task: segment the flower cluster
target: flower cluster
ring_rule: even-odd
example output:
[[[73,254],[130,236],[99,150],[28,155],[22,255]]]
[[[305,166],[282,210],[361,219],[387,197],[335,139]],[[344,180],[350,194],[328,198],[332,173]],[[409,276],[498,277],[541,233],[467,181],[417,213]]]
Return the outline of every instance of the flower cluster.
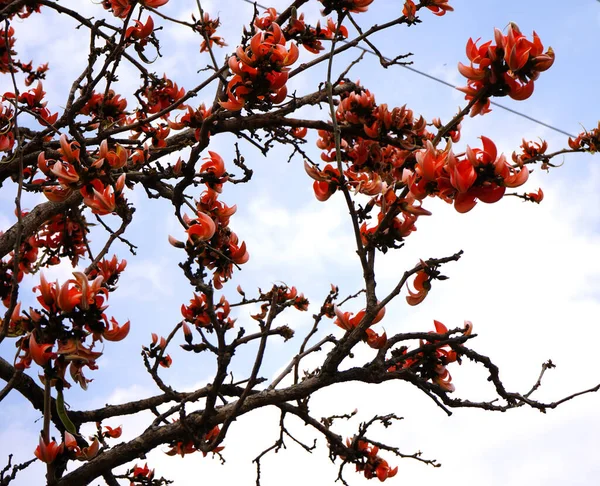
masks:
[[[130,475],[131,479],[130,485],[133,486],[137,483],[138,484],[148,484],[153,480],[155,472],[154,469],[149,469],[147,463],[143,467],[136,465],[126,473]]]
[[[448,3],[449,0],[430,0],[425,6],[430,10],[437,16],[443,16],[446,12],[455,10]],[[415,4],[413,0],[406,0],[402,11],[404,16],[408,18],[412,22],[415,18],[417,9]]]
[[[194,17],[192,16],[196,26],[196,30],[201,34],[204,39],[201,44],[200,48],[200,52],[205,52],[212,48],[214,44],[222,48],[227,45],[222,37],[215,35],[217,29],[220,25],[220,18],[211,19],[208,13],[204,13],[202,20],[196,21]]]
[[[222,158],[214,152],[209,152],[209,157],[205,159],[205,163],[200,167],[200,171],[207,188],[196,203],[197,213],[192,217],[184,215],[183,219],[187,227],[188,240],[184,243],[169,236],[169,240],[172,245],[179,248],[185,248],[189,255],[195,258],[202,267],[213,271],[213,284],[215,288],[220,289],[226,281],[231,278],[234,265],[238,266],[248,262],[249,256],[244,242],[240,243],[238,237],[229,227],[229,220],[236,210],[236,206],[230,207],[218,200],[218,196],[222,189],[222,185],[228,178]]]
[[[359,311],[354,317],[352,312],[343,312],[336,306],[334,306],[334,310],[336,317],[334,324],[346,331],[350,331],[357,327],[363,320],[366,313],[366,309]],[[380,335],[371,329],[367,327],[363,340],[371,347],[375,349],[381,349],[387,342],[387,336],[385,331]],[[382,308],[376,315],[370,323],[368,327],[381,321],[385,315],[385,308]]]
[[[366,479],[378,478],[382,482],[389,478],[394,477],[398,471],[398,467],[391,468],[387,461],[378,456],[379,447],[370,444],[364,440],[355,438],[346,440],[347,448],[352,448],[359,458],[356,463],[356,472],[363,472]]]
[[[499,29],[495,30],[495,44],[489,41],[479,46],[471,38],[467,43],[466,52],[470,62],[469,66],[459,63],[458,68],[460,73],[468,79],[468,86],[460,89],[466,94],[466,100],[475,101],[471,109],[470,115],[484,114],[490,111],[490,96],[509,96],[516,100],[523,100],[530,97],[534,89],[534,81],[538,78],[540,73],[547,70],[552,66],[555,56],[551,47],[544,53],[542,44],[537,34],[533,32],[533,41],[529,41],[521,32],[516,24],[510,23],[506,36]]]
[[[138,0],[115,0],[102,0],[102,4],[105,9],[111,11],[117,17],[124,19],[129,15],[133,7],[138,3],[145,7],[157,8],[166,4],[170,0]]]
[[[43,89],[42,81],[38,81],[36,87],[26,92],[20,93],[18,97],[13,93],[9,92],[5,93],[3,97],[6,101],[8,99],[12,100],[16,99],[19,103],[23,103],[29,111],[35,114],[39,123],[45,126],[54,124],[58,118],[58,113],[52,114],[46,106],[47,102],[43,100],[46,93]]]
[[[64,431],[64,441],[59,446],[54,440],[47,443],[41,435],[40,437],[39,444],[34,453],[37,458],[41,461],[48,464],[52,463],[59,455],[66,454],[71,459],[82,461],[87,461],[93,459],[98,453],[100,449],[100,443],[99,436],[88,437],[92,444],[87,445],[86,440],[81,436],[76,437],[68,431]],[[106,426],[107,431],[101,433],[101,438],[116,438],[120,437],[122,430],[121,426],[115,429]],[[100,424],[98,424],[99,429],[100,431]]]
[[[149,114],[155,114],[177,103],[185,94],[185,88],[179,88],[177,84],[170,79],[165,75],[161,78],[153,78],[149,85],[143,90],[142,95],[147,100],[144,104],[144,111]],[[182,109],[184,105],[179,105],[177,109]]]
[[[14,115],[14,110],[9,106],[5,106],[4,104],[0,104],[0,152],[7,152],[13,149],[15,138],[13,131]]]
[[[238,111],[244,107],[266,102],[272,104],[282,103],[287,94],[286,83],[288,79],[289,66],[293,64],[298,58],[299,54],[296,44],[291,43],[289,49],[286,46],[286,40],[281,29],[277,23],[272,23],[269,30],[262,31],[255,34],[247,47],[238,46],[235,54],[230,57],[228,64],[231,71],[234,75],[228,83],[226,92],[228,100],[220,101],[220,105],[227,110]]]
[[[335,140],[331,132],[323,130],[319,131],[320,138],[316,145],[322,149],[321,159],[327,162],[333,162],[339,157],[346,168],[341,175],[338,168],[328,163],[322,170],[305,163],[305,168],[309,176],[315,180],[313,186],[317,199],[324,201],[345,185],[348,190],[368,196],[372,199],[360,214],[361,232],[364,244],[370,243],[384,250],[394,247],[413,231],[418,216],[429,214],[412,194],[396,195],[396,189],[405,186],[406,169],[414,168],[416,149],[435,137],[427,129],[427,122],[421,117],[417,118],[406,106],[390,109],[385,105],[377,105],[374,97],[369,91],[357,86],[355,90],[342,94],[336,113],[338,124],[343,131],[339,155],[336,151]],[[369,225],[368,221],[374,208],[378,208],[375,225]],[[455,133],[447,136],[456,138],[460,135]]]
[[[181,455],[182,458],[187,454],[193,453],[197,451],[196,443],[192,440],[185,442],[178,442],[171,446],[171,448],[165,453],[170,456],[177,455]],[[215,426],[202,437],[201,444],[204,445],[209,444],[217,438],[220,432],[220,426]],[[203,456],[206,457],[209,451],[214,454],[217,454],[225,448],[222,446],[217,446],[207,452],[203,451]]]
[[[60,160],[46,159],[44,151],[39,153],[37,166],[47,178],[34,180],[38,184],[43,185],[43,192],[50,201],[63,201],[69,197],[73,191],[78,189],[83,198],[83,202],[97,215],[105,215],[113,213],[120,202],[125,202],[122,194],[125,184],[126,174],[121,174],[115,182],[111,173],[125,166],[129,156],[129,152],[119,144],[115,145],[114,149],[110,149],[106,140],[101,143],[92,163],[86,164],[82,163],[79,145],[77,142],[69,142],[65,134],[60,137],[60,151],[61,156]],[[93,157],[85,157],[89,160]]]
[[[406,347],[401,348],[400,352],[393,352],[396,363],[391,365],[388,369],[388,372],[392,372],[409,369],[436,384],[443,390],[447,392],[452,392],[456,389],[451,382],[452,378],[447,368],[448,364],[455,362],[459,360],[459,355],[448,345],[434,347],[433,351],[421,351],[417,353],[412,353],[407,357],[408,351]],[[446,326],[440,322],[434,319],[435,333],[430,334],[446,334],[449,332]],[[469,336],[472,332],[473,326],[470,321],[465,321],[464,325],[463,336]],[[420,343],[420,347],[431,345],[435,345],[441,340],[432,338]]]
[[[454,156],[449,143],[445,150],[438,150],[428,141],[426,149],[419,151],[416,155],[417,164],[413,173],[405,173],[404,180],[415,199],[421,200],[430,195],[435,195],[447,202],[453,202],[455,209],[462,213],[470,211],[479,200],[486,203],[498,202],[504,195],[507,188],[514,188],[522,185],[528,180],[529,170],[520,164],[511,165],[503,154],[499,155],[493,141],[482,135],[482,149],[467,147],[464,156]]]
[[[517,164],[522,166],[524,164],[529,163],[541,157],[543,157],[547,150],[548,146],[547,142],[542,140],[539,142],[530,142],[523,139],[521,146],[521,152],[522,153],[518,154],[514,151],[512,155],[512,160]]]
[[[187,111],[181,118],[175,121],[169,120],[168,124],[170,129],[180,130],[186,127],[191,128],[195,130],[195,137],[197,141],[199,141],[201,129],[203,122],[211,113],[211,108],[207,109],[203,102],[195,111],[191,106],[187,105],[186,107]]]
[[[151,333],[151,342],[149,347],[142,346],[142,353],[145,359],[154,359],[158,360],[159,365],[165,368],[169,368],[172,363],[172,359],[169,354],[165,354],[164,352],[167,346],[167,341],[164,337],[160,337],[155,333]]]
[[[11,63],[12,57],[16,55],[16,52],[13,50],[15,42],[14,33],[14,28],[9,26],[8,30],[0,29],[0,73],[7,73],[11,72]]]
[[[236,320],[229,317],[231,309],[228,301],[223,295],[215,305],[210,313],[206,294],[194,295],[188,306],[182,305],[181,312],[186,322],[184,322],[184,332],[187,341],[189,335],[191,338],[191,331],[186,323],[188,322],[197,328],[202,328],[212,332],[215,325],[223,329],[232,329]],[[214,317],[214,319],[211,318],[211,312]]]
[[[111,89],[105,94],[93,92],[86,104],[80,109],[80,114],[92,117],[90,128],[97,128],[100,121],[104,121],[106,124],[121,126],[127,121],[127,112],[125,111],[127,106],[127,100],[123,98]]]
[[[103,353],[93,350],[97,342],[108,341],[120,341],[128,335],[130,325],[129,321],[120,326],[114,318],[108,319],[105,313],[109,293],[114,287],[107,287],[103,275],[89,276],[79,272],[73,272],[74,277],[61,284],[57,282],[48,282],[42,273],[40,277],[40,285],[34,288],[39,294],[37,299],[42,309],[32,309],[24,316],[20,315],[20,305],[16,307],[12,318],[13,324],[23,329],[23,334],[16,343],[19,350],[15,365],[16,369],[24,369],[29,367],[33,361],[45,370],[44,380],[49,379],[63,387],[71,386],[65,378],[67,366],[73,380],[86,390],[88,381],[83,374],[83,368],[97,369],[96,361]],[[120,273],[125,267],[125,260],[114,267],[114,273]],[[111,267],[111,263],[103,262],[104,267]],[[85,342],[91,337],[91,344]]]
[[[575,139],[569,138],[568,144],[571,149],[576,150],[584,150],[593,153],[597,152],[600,148],[600,121],[598,127],[590,131],[585,131],[578,135]]]
[[[285,285],[274,285],[270,291],[266,292],[260,292],[258,299],[260,301],[264,301],[265,303],[261,305],[261,312],[250,316],[254,319],[258,321],[262,324],[267,315],[270,306],[273,302],[281,308],[289,307],[293,307],[301,311],[305,311],[308,310],[309,302],[305,297],[303,293],[298,294],[298,292],[295,286],[289,287]],[[238,285],[238,293],[245,297],[244,293]]]
[[[288,23],[282,29],[286,40],[293,41],[298,45],[302,45],[308,51],[312,53],[317,54],[324,49],[321,41],[326,40],[333,40],[337,31],[339,40],[347,38],[348,34],[347,28],[343,25],[337,26],[332,18],[328,18],[326,23],[327,27],[322,27],[320,21],[313,27],[305,23],[304,14],[297,15],[297,11],[293,11]],[[264,15],[255,20],[254,26],[262,30],[266,30],[274,23],[278,16],[278,14],[275,8],[270,8],[265,11]]]
[[[77,265],[79,258],[87,253],[87,248],[85,242],[85,234],[88,230],[83,215],[75,216],[72,210],[68,210],[61,214],[54,216],[41,226],[37,233],[23,240],[18,251],[18,267],[16,279],[18,284],[22,281],[24,274],[33,273],[39,267],[59,264],[62,257],[69,258],[73,266]],[[0,299],[6,307],[10,307],[10,298],[13,287],[13,275],[15,255],[14,251],[10,253],[7,261],[0,261]],[[9,334],[14,337],[24,334],[17,310],[9,326]],[[23,211],[21,216],[25,217],[28,213]]]
[[[58,264],[63,257],[68,258],[73,266],[77,266],[79,259],[87,254],[86,239],[86,235],[89,231],[86,225],[85,218],[81,215],[76,216],[66,212],[63,214],[59,214],[51,218],[38,232],[35,244],[38,248],[43,248],[45,252],[45,256],[40,263],[41,266]]]
[[[438,197],[454,206],[458,212],[467,212],[475,206],[478,200],[488,203],[496,202],[504,196],[506,189],[520,186],[528,180],[529,171],[524,165],[526,159],[514,157],[514,164],[509,163],[504,155],[498,155],[496,146],[489,138],[482,136],[483,149],[467,147],[465,153],[456,155],[452,152],[452,141],[458,141],[460,136],[459,125],[444,133],[447,143],[445,149],[437,149],[432,142],[435,136],[427,130],[427,124],[423,118],[415,119],[411,110],[405,107],[390,109],[385,105],[377,105],[372,94],[367,89],[342,96],[336,114],[339,126],[343,129],[339,155],[336,150],[333,134],[327,131],[319,131],[318,147],[324,150],[320,158],[326,162],[333,162],[339,158],[347,168],[340,174],[339,168],[329,163],[320,169],[305,162],[305,170],[314,181],[313,188],[318,200],[325,201],[344,186],[349,190],[370,197],[370,202],[358,213],[363,244],[376,246],[384,251],[400,246],[404,238],[416,229],[417,217],[432,214],[421,206],[422,202],[428,196]],[[433,125],[440,129],[442,122],[436,119]],[[370,214],[376,207],[378,211],[374,219]],[[537,151],[542,153],[543,145]]]

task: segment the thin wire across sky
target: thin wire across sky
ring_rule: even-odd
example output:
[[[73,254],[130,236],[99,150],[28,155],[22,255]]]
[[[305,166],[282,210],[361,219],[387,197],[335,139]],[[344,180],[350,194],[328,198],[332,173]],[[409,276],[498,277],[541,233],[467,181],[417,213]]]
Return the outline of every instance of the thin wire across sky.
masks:
[[[549,129],[572,138],[576,138],[576,136],[562,129],[525,114],[517,110],[508,107],[497,102],[491,101],[491,104],[496,107],[526,119],[541,126],[543,126]],[[458,90],[458,87],[440,78],[417,69],[408,65],[399,64],[400,67],[439,83],[451,88]],[[376,53],[372,50],[359,45],[354,47],[367,53],[378,57]],[[264,9],[268,9],[265,6],[251,0],[241,0],[244,2],[258,7]],[[389,58],[383,56],[384,60],[390,62]]]

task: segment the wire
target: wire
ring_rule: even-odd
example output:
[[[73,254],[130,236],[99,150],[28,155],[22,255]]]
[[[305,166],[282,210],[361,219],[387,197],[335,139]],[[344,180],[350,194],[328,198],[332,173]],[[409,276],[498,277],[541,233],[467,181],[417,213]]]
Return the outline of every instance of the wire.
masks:
[[[537,124],[545,127],[554,131],[572,138],[576,138],[576,136],[566,131],[535,118],[501,104],[490,100],[491,105],[526,119]],[[439,83],[457,90],[460,88],[442,79],[407,65],[400,64],[399,66],[410,71]],[[366,53],[379,57],[373,50],[357,45],[356,48]],[[255,5],[260,8],[265,9],[268,8],[252,0],[241,0],[251,5]],[[384,60],[389,62],[390,58],[383,57]],[[341,41],[346,43],[349,41]]]

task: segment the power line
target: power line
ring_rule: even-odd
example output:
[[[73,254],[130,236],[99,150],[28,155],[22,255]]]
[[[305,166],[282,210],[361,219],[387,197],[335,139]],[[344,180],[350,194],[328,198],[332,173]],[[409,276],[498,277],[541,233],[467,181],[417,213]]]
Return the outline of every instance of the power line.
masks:
[[[576,136],[566,131],[535,118],[501,104],[490,100],[490,104],[494,106],[538,124],[554,131],[572,138],[576,138]],[[435,76],[419,70],[411,66],[407,65],[399,64],[399,66],[410,71],[457,90],[460,88],[442,79]],[[366,53],[379,57],[373,50],[358,45],[354,47]],[[241,0],[244,2],[264,9],[268,8],[252,0]],[[390,62],[389,58],[382,56],[383,60]],[[349,41],[341,41],[346,43]]]

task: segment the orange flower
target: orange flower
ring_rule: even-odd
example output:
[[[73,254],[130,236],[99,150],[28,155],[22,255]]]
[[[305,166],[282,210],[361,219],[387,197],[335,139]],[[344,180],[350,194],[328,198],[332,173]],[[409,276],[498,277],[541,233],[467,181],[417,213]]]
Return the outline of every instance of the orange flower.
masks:
[[[109,438],[107,437],[114,438],[119,438],[122,434],[122,426],[118,426],[117,428],[113,428],[109,426],[105,426],[105,431],[103,432],[103,436]]]
[[[423,270],[417,272],[413,285],[416,292],[412,292],[410,288],[407,288],[409,294],[406,298],[407,303],[412,306],[417,305],[423,301],[427,295],[431,287],[429,275]]]
[[[213,219],[208,215],[202,211],[198,211],[196,219],[186,221],[186,223],[190,225],[187,231],[188,235],[188,241],[193,244],[199,241],[201,242],[210,240],[216,232],[216,225]]]
[[[409,19],[407,20],[413,21],[416,15],[416,6],[413,0],[406,0],[402,11],[403,15]]]
[[[539,188],[537,192],[531,192],[526,194],[527,197],[532,201],[539,204],[543,199],[544,195],[544,194],[541,188]]]
[[[148,480],[152,480],[154,476],[154,469],[150,470],[148,467],[147,463],[146,463],[143,468],[139,466],[136,464],[132,470],[132,474],[135,479],[141,480],[145,479]]]
[[[298,59],[299,53],[297,45],[291,42],[289,50],[285,47],[286,41],[282,31],[277,23],[272,23],[269,31],[261,31],[253,36],[248,47],[239,46],[235,54],[229,58],[228,64],[231,71],[234,75],[227,85],[227,100],[218,102],[223,108],[233,111],[239,111],[244,107],[246,100],[259,101],[268,101],[275,104],[283,101],[287,94],[286,82],[288,78],[289,66]]]
[[[48,443],[43,439],[42,435],[40,435],[39,444],[34,452],[35,456],[41,461],[48,464],[52,463],[56,458],[59,455],[63,453],[64,448],[63,444],[57,445],[55,441],[52,441]]]
[[[99,215],[107,215],[113,213],[116,207],[115,196],[112,186],[108,185],[106,186],[98,179],[94,179],[87,185],[81,188],[80,192],[84,199],[83,200],[85,204],[91,208],[93,213]]]
[[[111,318],[109,326],[105,319],[106,325],[105,329],[102,334],[102,335],[106,340],[115,342],[123,340],[128,334],[130,329],[130,322],[129,320],[121,326],[118,323],[114,318]]]
[[[154,29],[154,23],[152,17],[149,15],[145,24],[137,20],[133,20],[135,25],[130,27],[126,30],[125,37],[127,39],[140,40],[142,45],[145,44],[146,40],[152,33]]]
[[[449,6],[448,3],[449,0],[430,0],[429,5],[426,7],[431,10],[435,15],[439,16],[443,16],[448,11],[454,11],[453,7]]]
[[[35,333],[31,332],[29,340],[29,353],[31,357],[35,362],[37,364],[42,367],[46,366],[49,363],[51,359],[55,359],[57,355],[51,351],[54,345],[53,343],[48,343],[38,344],[38,343],[35,337]]]
[[[74,454],[76,459],[82,461],[86,461],[91,459],[95,457],[98,453],[100,444],[97,437],[95,438],[90,446],[82,448],[79,447],[75,438],[71,433],[65,431],[65,445],[67,449]]]

